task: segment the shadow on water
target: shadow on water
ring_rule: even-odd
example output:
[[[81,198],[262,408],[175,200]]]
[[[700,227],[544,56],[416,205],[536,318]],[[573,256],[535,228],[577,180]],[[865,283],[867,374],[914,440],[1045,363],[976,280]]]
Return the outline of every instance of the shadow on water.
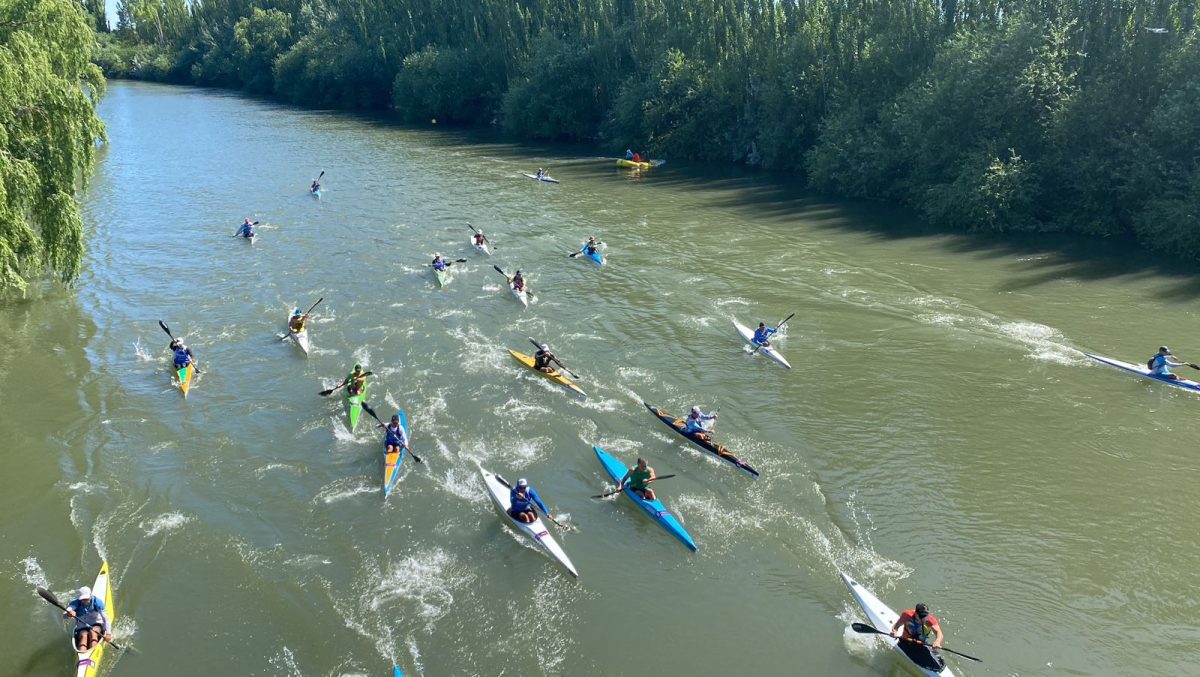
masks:
[[[735,165],[711,165],[674,162],[639,174],[615,168],[612,162],[623,149],[604,148],[589,144],[541,142],[511,138],[495,128],[476,128],[442,124],[408,124],[392,113],[313,110],[317,113],[382,128],[428,132],[426,142],[458,148],[471,145],[501,158],[531,161],[530,172],[539,162],[550,170],[570,165],[573,178],[640,178],[639,184],[652,189],[704,192],[710,207],[744,212],[761,220],[804,224],[808,227],[868,235],[880,242],[924,239],[927,246],[982,259],[1020,258],[1024,270],[996,286],[998,291],[1007,292],[1026,290],[1065,279],[1085,281],[1158,279],[1166,283],[1157,292],[1164,301],[1185,301],[1200,297],[1200,266],[1196,262],[1146,251],[1131,237],[1095,239],[1060,233],[969,233],[927,224],[905,207],[818,195],[807,189],[801,177]],[[243,99],[252,98],[241,92],[201,89],[211,95]],[[297,108],[274,100],[258,98],[260,105],[291,111]]]

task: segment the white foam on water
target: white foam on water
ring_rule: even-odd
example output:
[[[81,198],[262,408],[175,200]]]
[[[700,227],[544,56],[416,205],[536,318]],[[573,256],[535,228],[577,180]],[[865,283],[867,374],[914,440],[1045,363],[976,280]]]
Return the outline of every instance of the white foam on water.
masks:
[[[142,345],[140,336],[133,342],[134,354],[141,362],[156,362],[160,359],[151,353],[151,352]]]
[[[322,488],[313,498],[314,503],[330,504],[364,494],[382,492],[381,485],[363,476],[341,478]]]
[[[406,645],[412,660],[412,664],[414,667],[417,674],[424,674],[424,667],[419,649],[414,639],[410,635],[406,640]]]
[[[285,470],[294,472],[298,474],[306,473],[303,467],[282,463],[271,463],[255,470],[255,476],[259,479],[261,479],[268,473],[275,470]]]
[[[268,661],[273,670],[273,674],[277,676],[282,675],[287,675],[291,677],[303,677],[303,674],[299,667],[297,660],[293,652],[287,646],[283,646]]]
[[[50,585],[47,575],[35,556],[30,556],[21,560],[20,563],[22,570],[22,581],[29,586],[39,586],[49,589]]]
[[[369,598],[368,606],[376,614],[386,607],[399,603],[415,604],[419,615],[432,630],[432,623],[449,612],[455,601],[455,593],[473,581],[476,575],[467,567],[439,547],[406,556],[398,561],[389,561],[379,580],[366,593]]]
[[[145,532],[147,537],[152,537],[162,533],[172,533],[195,519],[179,512],[170,512],[162,514],[150,519],[141,521],[138,526]]]
[[[533,401],[514,398],[510,398],[504,404],[492,409],[492,414],[498,417],[521,422],[547,415],[551,413],[551,409],[534,403]]]
[[[715,302],[715,306],[722,307],[729,305],[751,306],[754,303],[752,301],[743,297],[731,297],[731,298],[719,300]]]
[[[98,488],[88,481],[81,481],[69,484],[67,488],[72,492],[79,494],[90,494]]]
[[[575,398],[575,402],[582,407],[593,411],[606,412],[613,412],[625,408],[627,404],[615,399],[597,399],[589,397],[585,399]]]

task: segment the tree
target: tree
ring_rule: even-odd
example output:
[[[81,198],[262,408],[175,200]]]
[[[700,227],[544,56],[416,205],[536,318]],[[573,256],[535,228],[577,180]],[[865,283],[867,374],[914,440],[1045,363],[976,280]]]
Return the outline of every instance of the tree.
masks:
[[[91,20],[80,4],[71,0],[0,0],[0,289],[25,291],[30,281],[49,273],[68,283],[77,277],[82,261],[84,248],[83,225],[74,196],[78,182],[86,180],[94,164],[96,143],[105,138],[104,128],[94,109],[104,90],[104,77],[90,59],[96,39]]]

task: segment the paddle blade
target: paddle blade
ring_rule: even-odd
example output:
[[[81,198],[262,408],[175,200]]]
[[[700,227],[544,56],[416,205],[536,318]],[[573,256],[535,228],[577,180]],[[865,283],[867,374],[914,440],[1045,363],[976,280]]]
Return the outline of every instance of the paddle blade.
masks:
[[[360,403],[363,409],[377,421],[381,424],[384,424],[377,415],[375,411],[364,401]]]
[[[494,264],[493,267],[499,273],[507,278],[508,277],[506,273],[499,266]]]
[[[39,595],[48,602],[57,607],[65,611],[66,608],[53,593],[42,587],[38,586],[36,590]]]
[[[851,623],[851,628],[856,632],[866,634],[877,634],[886,635],[889,633],[886,633],[866,624],[858,622]]]
[[[327,390],[320,391],[318,394],[323,397],[329,396],[333,391],[334,393],[334,389],[325,389]]]
[[[169,336],[173,339],[175,339],[171,331],[167,325],[161,320],[159,320],[158,324],[164,331]]]
[[[498,474],[494,474],[494,476],[497,480],[506,487],[511,489],[512,485],[504,478]]]
[[[466,224],[472,231],[477,233],[478,232],[470,222],[466,222]]]

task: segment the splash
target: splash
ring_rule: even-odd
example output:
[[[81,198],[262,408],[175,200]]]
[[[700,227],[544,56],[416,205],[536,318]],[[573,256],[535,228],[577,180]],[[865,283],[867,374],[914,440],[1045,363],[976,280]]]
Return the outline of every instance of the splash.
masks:
[[[150,519],[139,522],[139,527],[145,532],[147,537],[152,537],[162,533],[172,533],[195,519],[178,512],[169,512]]]

